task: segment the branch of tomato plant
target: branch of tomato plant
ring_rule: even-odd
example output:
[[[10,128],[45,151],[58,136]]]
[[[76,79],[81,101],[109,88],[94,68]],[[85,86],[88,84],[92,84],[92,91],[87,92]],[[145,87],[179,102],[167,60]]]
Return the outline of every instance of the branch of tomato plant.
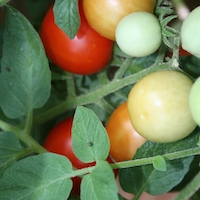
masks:
[[[63,80],[66,80],[67,87],[68,89],[68,93],[70,97],[76,96],[76,92],[74,80],[73,75],[71,73],[65,72],[65,76],[63,76]]]
[[[114,112],[115,108],[111,105],[103,98],[101,99],[97,102],[95,103],[98,105],[106,112],[110,115],[110,114]]]
[[[187,183],[187,185],[178,195],[174,200],[188,200],[194,193],[195,195],[196,190],[197,192],[199,188],[200,190],[200,172],[198,172],[198,173],[188,185]]]
[[[128,76],[121,79],[115,79],[111,80],[108,84],[101,85],[100,87],[85,94],[78,96],[70,98],[68,98],[64,101],[63,101],[51,108],[34,117],[33,121],[33,125],[37,125],[45,122],[69,110],[75,109],[76,107],[81,105],[85,105],[98,102],[101,99],[107,95],[115,92],[127,86],[132,84],[132,85],[142,78],[150,73],[160,70],[167,70],[176,69],[177,71],[177,66],[173,66],[171,61],[164,63],[157,63],[157,62],[150,67],[136,73]],[[128,58],[126,59],[130,59],[132,58]]]
[[[152,164],[157,157],[158,156],[155,156],[151,157],[138,159],[127,161],[119,162],[110,164],[113,169],[126,168],[137,166],[145,165],[150,164]],[[187,149],[182,151],[172,152],[174,153],[169,153],[162,155],[161,156],[166,160],[173,160],[182,158],[191,156],[198,155],[200,154],[200,147],[196,147],[196,148]]]
[[[118,79],[122,78],[130,65],[132,61],[132,59],[131,58],[127,58],[127,60],[126,58],[120,67],[115,74],[114,79]]]
[[[111,169],[119,169],[132,167],[145,165],[152,164],[157,157],[158,156],[154,156],[154,157],[145,158],[132,160],[128,161],[113,163],[109,165],[113,168]],[[197,147],[193,149],[189,149],[172,153],[169,153],[161,156],[166,160],[173,160],[185,157],[192,156],[200,154],[200,147]],[[93,166],[84,168],[80,169],[77,169],[70,174],[70,178],[72,178],[76,176],[82,176],[86,174],[91,173],[91,172],[95,167],[96,166]]]
[[[28,152],[30,154],[34,152],[38,153],[42,153],[47,152],[39,143],[30,136],[30,134],[24,134],[23,130],[17,127],[7,123],[1,120],[0,121],[0,127],[3,131],[10,132],[16,135],[18,139],[22,142],[27,146],[26,150],[25,150],[23,155],[21,155],[23,158],[25,153],[26,156]]]

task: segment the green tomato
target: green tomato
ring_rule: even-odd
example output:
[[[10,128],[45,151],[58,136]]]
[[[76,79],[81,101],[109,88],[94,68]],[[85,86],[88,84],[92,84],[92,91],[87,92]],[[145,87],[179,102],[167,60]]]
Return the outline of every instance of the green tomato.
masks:
[[[155,142],[159,142],[164,143],[177,141],[184,138],[190,134],[197,126],[192,116],[189,106],[189,95],[193,82],[187,76],[180,72],[167,70],[163,70],[149,74],[136,83],[130,92],[128,98],[128,109],[130,117],[131,122],[136,131],[142,136],[148,140]]]
[[[181,29],[181,36],[182,48],[187,51],[193,55],[197,56],[195,57],[200,57],[200,20],[200,6],[193,10],[183,22]]]
[[[197,124],[200,126],[200,76],[195,82],[192,87],[190,92],[189,99],[189,104],[191,111],[193,117]]]
[[[158,49],[161,44],[162,40],[161,28],[158,20],[153,14],[146,12],[135,12],[128,15],[121,20],[118,24],[116,30],[116,41],[119,47],[122,51],[128,55],[135,57],[142,57],[147,56],[153,53]]]

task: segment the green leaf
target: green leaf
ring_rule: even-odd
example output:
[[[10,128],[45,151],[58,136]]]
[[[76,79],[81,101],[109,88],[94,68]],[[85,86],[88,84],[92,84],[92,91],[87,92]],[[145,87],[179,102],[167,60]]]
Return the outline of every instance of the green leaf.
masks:
[[[98,118],[93,111],[89,109],[82,106],[78,106],[76,110],[74,117],[72,129],[72,147],[75,154],[82,162],[92,162],[100,160],[104,160],[108,157],[109,149],[110,149],[108,136],[106,131],[102,123]]]
[[[184,177],[184,175],[188,172],[191,161],[192,163],[193,157],[189,157],[187,158],[183,158],[178,160],[166,161],[166,165],[167,171],[159,171],[155,169],[152,165],[148,165],[126,169],[121,170],[120,173],[120,182],[123,189],[128,192],[132,193],[136,195],[142,192],[143,190],[152,195],[157,195],[165,193],[169,191],[175,186],[181,182]]]
[[[9,168],[5,171],[3,176],[0,180],[0,189],[1,199],[29,200],[45,200],[43,199],[53,200],[57,199],[62,200],[66,200],[71,190],[72,186],[72,182],[69,177],[72,172],[72,166],[70,162],[66,157],[51,153],[46,153],[35,156],[31,156],[24,159],[16,163]]]
[[[122,188],[126,191],[132,193],[136,195],[140,193],[144,190],[150,194],[157,195],[165,193],[169,191],[181,182],[189,170],[191,163],[193,159],[193,155],[189,157],[173,160],[166,160],[166,171],[159,171],[155,169],[152,165],[146,165],[120,170],[120,175],[119,177]],[[183,151],[183,150],[195,148],[197,143],[199,139],[199,129],[196,129],[190,136],[177,142],[169,143],[155,143],[148,141],[139,149],[133,159],[138,159],[152,157],[163,156],[169,154],[167,153],[172,153],[176,154],[177,151]],[[137,180],[137,183],[134,181]]]
[[[20,13],[12,7],[7,6],[7,12],[6,25],[4,34],[3,55],[1,62],[0,85],[0,104],[3,111],[7,117],[12,118],[17,118],[23,115],[27,116],[32,110],[43,106],[49,98],[51,86],[51,74],[49,68],[48,62],[42,43],[38,34],[34,29],[27,19]]]
[[[0,176],[2,175],[3,171],[15,162],[18,155],[24,150],[20,143],[18,139],[13,133],[7,132],[0,132]]]
[[[181,57],[180,58],[180,67],[187,73],[195,78],[198,78],[200,75],[200,59],[194,56],[183,56]]]
[[[103,161],[98,161],[94,169],[90,174],[84,176],[81,183],[81,199],[84,200],[90,200],[88,199],[95,200],[118,200],[118,196],[117,191],[118,193],[118,188],[116,183],[114,174],[112,169],[108,163],[109,162]]]
[[[74,38],[77,33],[80,26],[80,18],[78,8],[78,0],[72,0],[68,1],[64,0],[56,0],[53,8],[55,20],[55,23],[67,34],[70,39]]]
[[[161,156],[157,156],[153,161],[153,166],[156,170],[161,171],[166,171],[166,163],[165,159]]]

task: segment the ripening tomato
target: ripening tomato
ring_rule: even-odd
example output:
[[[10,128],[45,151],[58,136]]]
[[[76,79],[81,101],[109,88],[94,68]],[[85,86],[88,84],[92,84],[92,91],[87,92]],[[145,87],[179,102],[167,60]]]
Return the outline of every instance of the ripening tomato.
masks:
[[[93,28],[99,33],[103,36],[112,40],[115,40],[115,30],[117,25],[122,18],[129,14],[133,12],[144,11],[153,13],[156,1],[157,0],[91,0],[83,0],[83,7],[85,15],[88,21],[92,28]]]
[[[110,143],[110,154],[115,161],[120,161],[131,160],[134,156],[138,148],[142,146],[143,143],[145,143],[146,139],[141,136],[136,132],[131,123],[127,107],[127,102],[124,102],[118,107],[116,109],[112,114],[109,119],[106,125],[106,129],[109,137]]]
[[[164,143],[169,142],[174,142],[182,139],[189,135],[195,129],[197,125],[194,121],[189,106],[189,96],[191,88],[193,84],[192,80],[184,74],[180,72],[176,71],[168,70],[162,70],[149,74],[140,80],[134,85],[129,94],[128,99],[128,109],[130,117],[131,122],[136,131],[145,138],[151,141]]]
[[[89,25],[83,13],[81,1],[79,1],[79,9],[81,21],[81,24],[77,34],[72,40],[66,35],[64,31],[59,28],[54,22],[53,7],[50,8],[45,17],[42,23],[40,31],[40,35],[47,55],[52,62],[62,69],[72,73],[86,75],[95,73],[101,70],[106,67],[112,57],[113,41],[107,39],[101,36],[93,29]]]
[[[66,156],[71,162],[73,166],[74,167],[78,169],[89,167],[95,165],[95,162],[91,163],[84,163],[79,160],[75,155],[72,148],[72,132],[73,116],[62,121],[55,126],[50,132],[46,138],[43,145],[45,149],[46,149],[51,152]],[[72,179],[73,183],[73,187],[71,193],[71,194],[79,196],[80,194],[80,188],[81,178],[79,177],[75,177],[73,178]],[[113,162],[109,156],[106,160],[110,163],[114,163]],[[117,171],[114,171],[116,176]]]

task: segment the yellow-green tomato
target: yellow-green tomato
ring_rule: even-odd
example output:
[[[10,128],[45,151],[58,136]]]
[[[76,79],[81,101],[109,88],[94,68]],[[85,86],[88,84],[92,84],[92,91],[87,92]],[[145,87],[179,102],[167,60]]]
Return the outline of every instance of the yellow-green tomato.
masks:
[[[166,70],[154,72],[146,76],[136,83],[131,90],[128,97],[128,109],[130,117],[131,122],[136,131],[142,136],[148,140],[155,142],[159,142],[164,143],[177,141],[182,139],[189,135],[193,131],[197,125],[193,119],[189,106],[189,96],[190,90],[193,84],[190,78],[182,73],[176,71]]]
[[[191,11],[187,18],[184,20],[181,29],[181,36],[182,48],[187,51],[193,55],[197,56],[195,57],[200,57],[200,6]]]
[[[192,114],[193,117],[197,124],[200,126],[200,76],[195,82],[192,87],[190,92],[189,99],[189,103]]]
[[[152,14],[148,12],[134,12],[124,17],[118,24],[116,30],[116,41],[119,47],[122,51],[128,55],[135,57],[142,57],[147,56],[153,53],[158,49],[161,44],[162,40],[161,28],[158,20],[155,15]]]

